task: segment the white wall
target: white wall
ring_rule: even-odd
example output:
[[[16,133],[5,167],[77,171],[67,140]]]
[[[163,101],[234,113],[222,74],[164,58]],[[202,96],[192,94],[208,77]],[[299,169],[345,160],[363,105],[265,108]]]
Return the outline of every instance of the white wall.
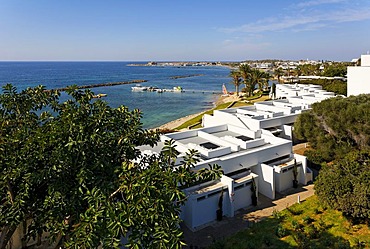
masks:
[[[198,136],[210,141],[221,146],[225,147],[229,147],[234,151],[239,151],[239,146],[233,143],[227,141],[211,134],[207,133],[203,131],[198,131]]]
[[[227,192],[228,198],[224,199],[223,208],[223,215],[230,217],[233,217],[234,215],[234,206],[232,202],[233,202],[233,188],[234,180],[231,178],[227,176],[223,175],[221,178],[221,182],[227,186],[227,190],[223,190]]]
[[[286,124],[294,123],[297,118],[298,114],[291,114],[289,115],[288,115],[280,117],[276,117],[263,120],[259,121],[261,122],[260,127],[261,129],[273,127],[277,127]]]
[[[211,162],[208,160],[198,163],[195,167],[196,171],[202,168],[208,167],[208,164],[212,164],[216,163],[222,166],[225,175],[226,174],[245,168],[247,169],[251,167],[259,164],[259,163],[277,158],[281,156],[290,154],[292,149],[291,142],[287,140],[287,142],[283,144],[275,145],[270,145],[264,146],[259,149],[257,148],[250,151],[249,150],[224,156],[215,160]],[[269,139],[278,139],[282,140],[284,139],[272,137]],[[266,141],[268,141],[266,137]]]
[[[251,185],[251,181],[249,181],[249,182],[236,185],[234,185],[234,190],[233,195],[234,193],[233,199],[233,203],[235,211],[249,206],[252,205],[251,194],[252,196]],[[256,185],[258,184],[258,179],[255,179]],[[235,186],[237,186],[237,189],[235,189]]]
[[[181,212],[180,217],[191,230],[196,230],[218,219],[216,213],[219,207],[219,202],[221,194],[221,189],[223,189],[223,216],[232,217],[234,216],[236,210],[250,206],[252,204],[251,195],[252,195],[251,186],[253,177],[255,181],[258,194],[259,186],[259,176],[255,174],[251,173],[245,177],[237,178],[237,180],[224,175],[220,179],[222,184],[215,188],[208,191],[196,193],[193,191],[196,189],[207,186],[206,183],[186,189],[185,191],[188,195],[188,199],[183,207],[181,207]]]
[[[361,55],[361,66],[370,66],[370,55],[366,54],[368,55]]]
[[[242,127],[235,126],[231,124],[229,124],[228,127],[229,131],[230,131],[242,134],[255,139],[260,137],[260,133],[259,131],[255,131],[247,129],[246,129]]]
[[[284,114],[289,114],[291,113],[291,109],[290,107],[282,106],[276,106],[272,104],[272,105],[267,104],[264,102],[260,102],[262,103],[257,102],[256,104],[255,102],[256,108],[257,106],[258,111],[270,111],[275,112],[268,115],[271,115],[273,117],[277,116],[281,116]]]
[[[291,161],[290,164],[284,167],[277,166],[273,167],[275,168],[275,181],[276,191],[280,192],[292,187],[293,185],[293,180],[294,178],[292,168],[293,165]],[[297,179],[300,184],[306,185],[308,181],[312,181],[312,174],[308,174],[307,163],[307,158],[304,156],[297,154],[293,154],[293,156],[299,164],[298,169],[298,175]],[[286,171],[283,169],[287,169],[290,168],[290,169]]]
[[[197,227],[201,226],[214,221],[218,218],[216,214],[221,193],[221,188],[203,194],[195,195],[190,195],[183,209],[185,213],[182,217],[185,223],[189,228],[193,229],[197,229]],[[227,210],[227,206],[230,201],[228,190],[224,186],[223,195],[223,210]]]
[[[203,115],[202,122],[203,127],[208,127],[223,124],[230,124],[241,127],[246,127],[251,129],[251,128],[247,126],[237,117],[229,113],[225,112],[220,112],[214,111],[214,115],[206,115],[208,114]]]
[[[294,181],[293,169],[291,169],[284,172],[282,170],[279,172],[275,172],[275,177],[276,185],[275,183],[276,189],[276,191],[281,192],[293,187],[293,179]],[[300,176],[302,172],[302,165],[298,166],[298,179],[300,179]],[[299,183],[301,183],[300,180]]]
[[[347,96],[356,95],[358,95],[364,93],[370,93],[370,66],[366,67],[348,67],[347,70]]]
[[[259,187],[258,192],[262,194],[271,199],[275,199],[275,187],[274,172],[274,168],[268,165],[264,164],[260,164],[252,169],[252,171],[258,175],[258,185]]]
[[[293,135],[292,133],[293,127],[289,125],[284,125],[282,126],[283,130],[283,135],[281,136],[280,137],[291,140],[293,139]]]
[[[307,179],[307,158],[304,156],[298,154],[294,154],[294,158],[296,158],[297,162],[301,162],[302,164],[302,169],[299,173],[298,179],[299,183],[306,185],[308,181],[313,180],[311,179]]]
[[[220,125],[210,127],[200,128],[203,133],[212,133],[220,131],[226,130],[228,129],[226,124],[222,125],[223,124],[218,124]],[[199,136],[199,133],[198,134]]]
[[[189,137],[192,137],[197,136],[198,132],[197,130],[191,130],[187,131],[179,132],[167,134],[161,136],[161,141],[164,142],[164,141],[172,139],[177,140]]]
[[[258,119],[247,117],[240,116],[238,117],[234,117],[240,120],[237,124],[238,126],[243,127],[247,127],[248,129],[253,130],[255,131],[260,129],[260,120]]]

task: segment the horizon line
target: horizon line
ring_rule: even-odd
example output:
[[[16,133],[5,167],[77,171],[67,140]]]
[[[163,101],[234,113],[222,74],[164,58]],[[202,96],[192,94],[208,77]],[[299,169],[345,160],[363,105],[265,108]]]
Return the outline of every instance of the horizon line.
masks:
[[[311,59],[305,58],[307,59],[255,59],[233,60],[0,60],[0,62],[237,62],[258,61],[315,61],[334,62],[350,62],[350,59],[349,61],[343,60],[338,60],[316,59]]]

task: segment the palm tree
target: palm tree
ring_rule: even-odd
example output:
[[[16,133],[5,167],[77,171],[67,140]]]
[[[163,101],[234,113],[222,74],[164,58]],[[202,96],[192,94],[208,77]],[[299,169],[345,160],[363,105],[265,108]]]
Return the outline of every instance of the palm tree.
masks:
[[[298,77],[302,75],[302,68],[299,64],[299,66],[297,66],[296,73]]]
[[[251,69],[249,65],[247,64],[240,64],[239,66],[239,70],[241,77],[243,80],[243,84],[245,85],[245,89],[249,89],[249,87],[251,79]]]
[[[263,72],[263,84],[262,89],[260,88],[261,91],[267,89],[269,85],[269,81],[271,78],[271,77],[270,73],[266,72]]]
[[[274,74],[277,78],[279,84],[280,83],[280,79],[282,75],[283,77],[284,73],[283,69],[279,67],[280,68],[278,68],[274,70]]]
[[[233,81],[231,82],[235,87],[235,91],[237,96],[239,96],[239,87],[241,84],[241,77],[240,79],[241,75],[240,72],[235,70],[232,70],[230,73],[230,77],[234,78],[233,79]]]
[[[314,75],[319,75],[319,69],[320,65],[304,64],[306,65],[301,65],[301,67],[300,67],[302,75],[307,75],[305,76]]]
[[[252,69],[251,74],[251,82],[249,90],[249,94],[252,95],[254,90],[255,90],[256,85],[258,85],[258,87],[261,91],[263,87],[264,77],[264,72],[257,69]]]
[[[274,81],[271,87],[271,98],[274,100],[276,96],[276,85]]]

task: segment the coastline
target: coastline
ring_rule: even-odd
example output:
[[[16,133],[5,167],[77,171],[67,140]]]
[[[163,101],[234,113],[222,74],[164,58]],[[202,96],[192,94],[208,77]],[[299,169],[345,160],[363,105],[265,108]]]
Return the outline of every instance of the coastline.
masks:
[[[197,116],[202,114],[207,111],[203,111],[203,112],[187,115],[187,116],[171,121],[160,126],[155,128],[156,129],[168,129],[173,130],[181,125],[187,121]],[[235,95],[231,95],[225,96],[220,95],[218,99],[215,103],[215,106],[217,106],[224,103],[231,102],[232,102],[239,99],[240,98]]]
[[[191,119],[205,112],[201,112],[199,113],[191,114],[184,117],[178,118],[180,119],[173,120],[160,126],[155,128],[156,129],[166,129],[173,130],[182,124]]]

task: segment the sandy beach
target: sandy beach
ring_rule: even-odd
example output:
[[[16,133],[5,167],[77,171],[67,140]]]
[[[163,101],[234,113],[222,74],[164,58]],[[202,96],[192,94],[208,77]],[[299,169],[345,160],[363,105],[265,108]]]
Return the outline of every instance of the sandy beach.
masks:
[[[158,129],[174,129],[182,124],[187,121],[205,112],[199,112],[201,113],[197,113],[186,116],[169,122],[159,127],[156,128]],[[239,99],[240,98],[235,95],[230,95],[226,96],[220,96],[218,100],[215,102],[215,106],[225,103],[235,101]]]

